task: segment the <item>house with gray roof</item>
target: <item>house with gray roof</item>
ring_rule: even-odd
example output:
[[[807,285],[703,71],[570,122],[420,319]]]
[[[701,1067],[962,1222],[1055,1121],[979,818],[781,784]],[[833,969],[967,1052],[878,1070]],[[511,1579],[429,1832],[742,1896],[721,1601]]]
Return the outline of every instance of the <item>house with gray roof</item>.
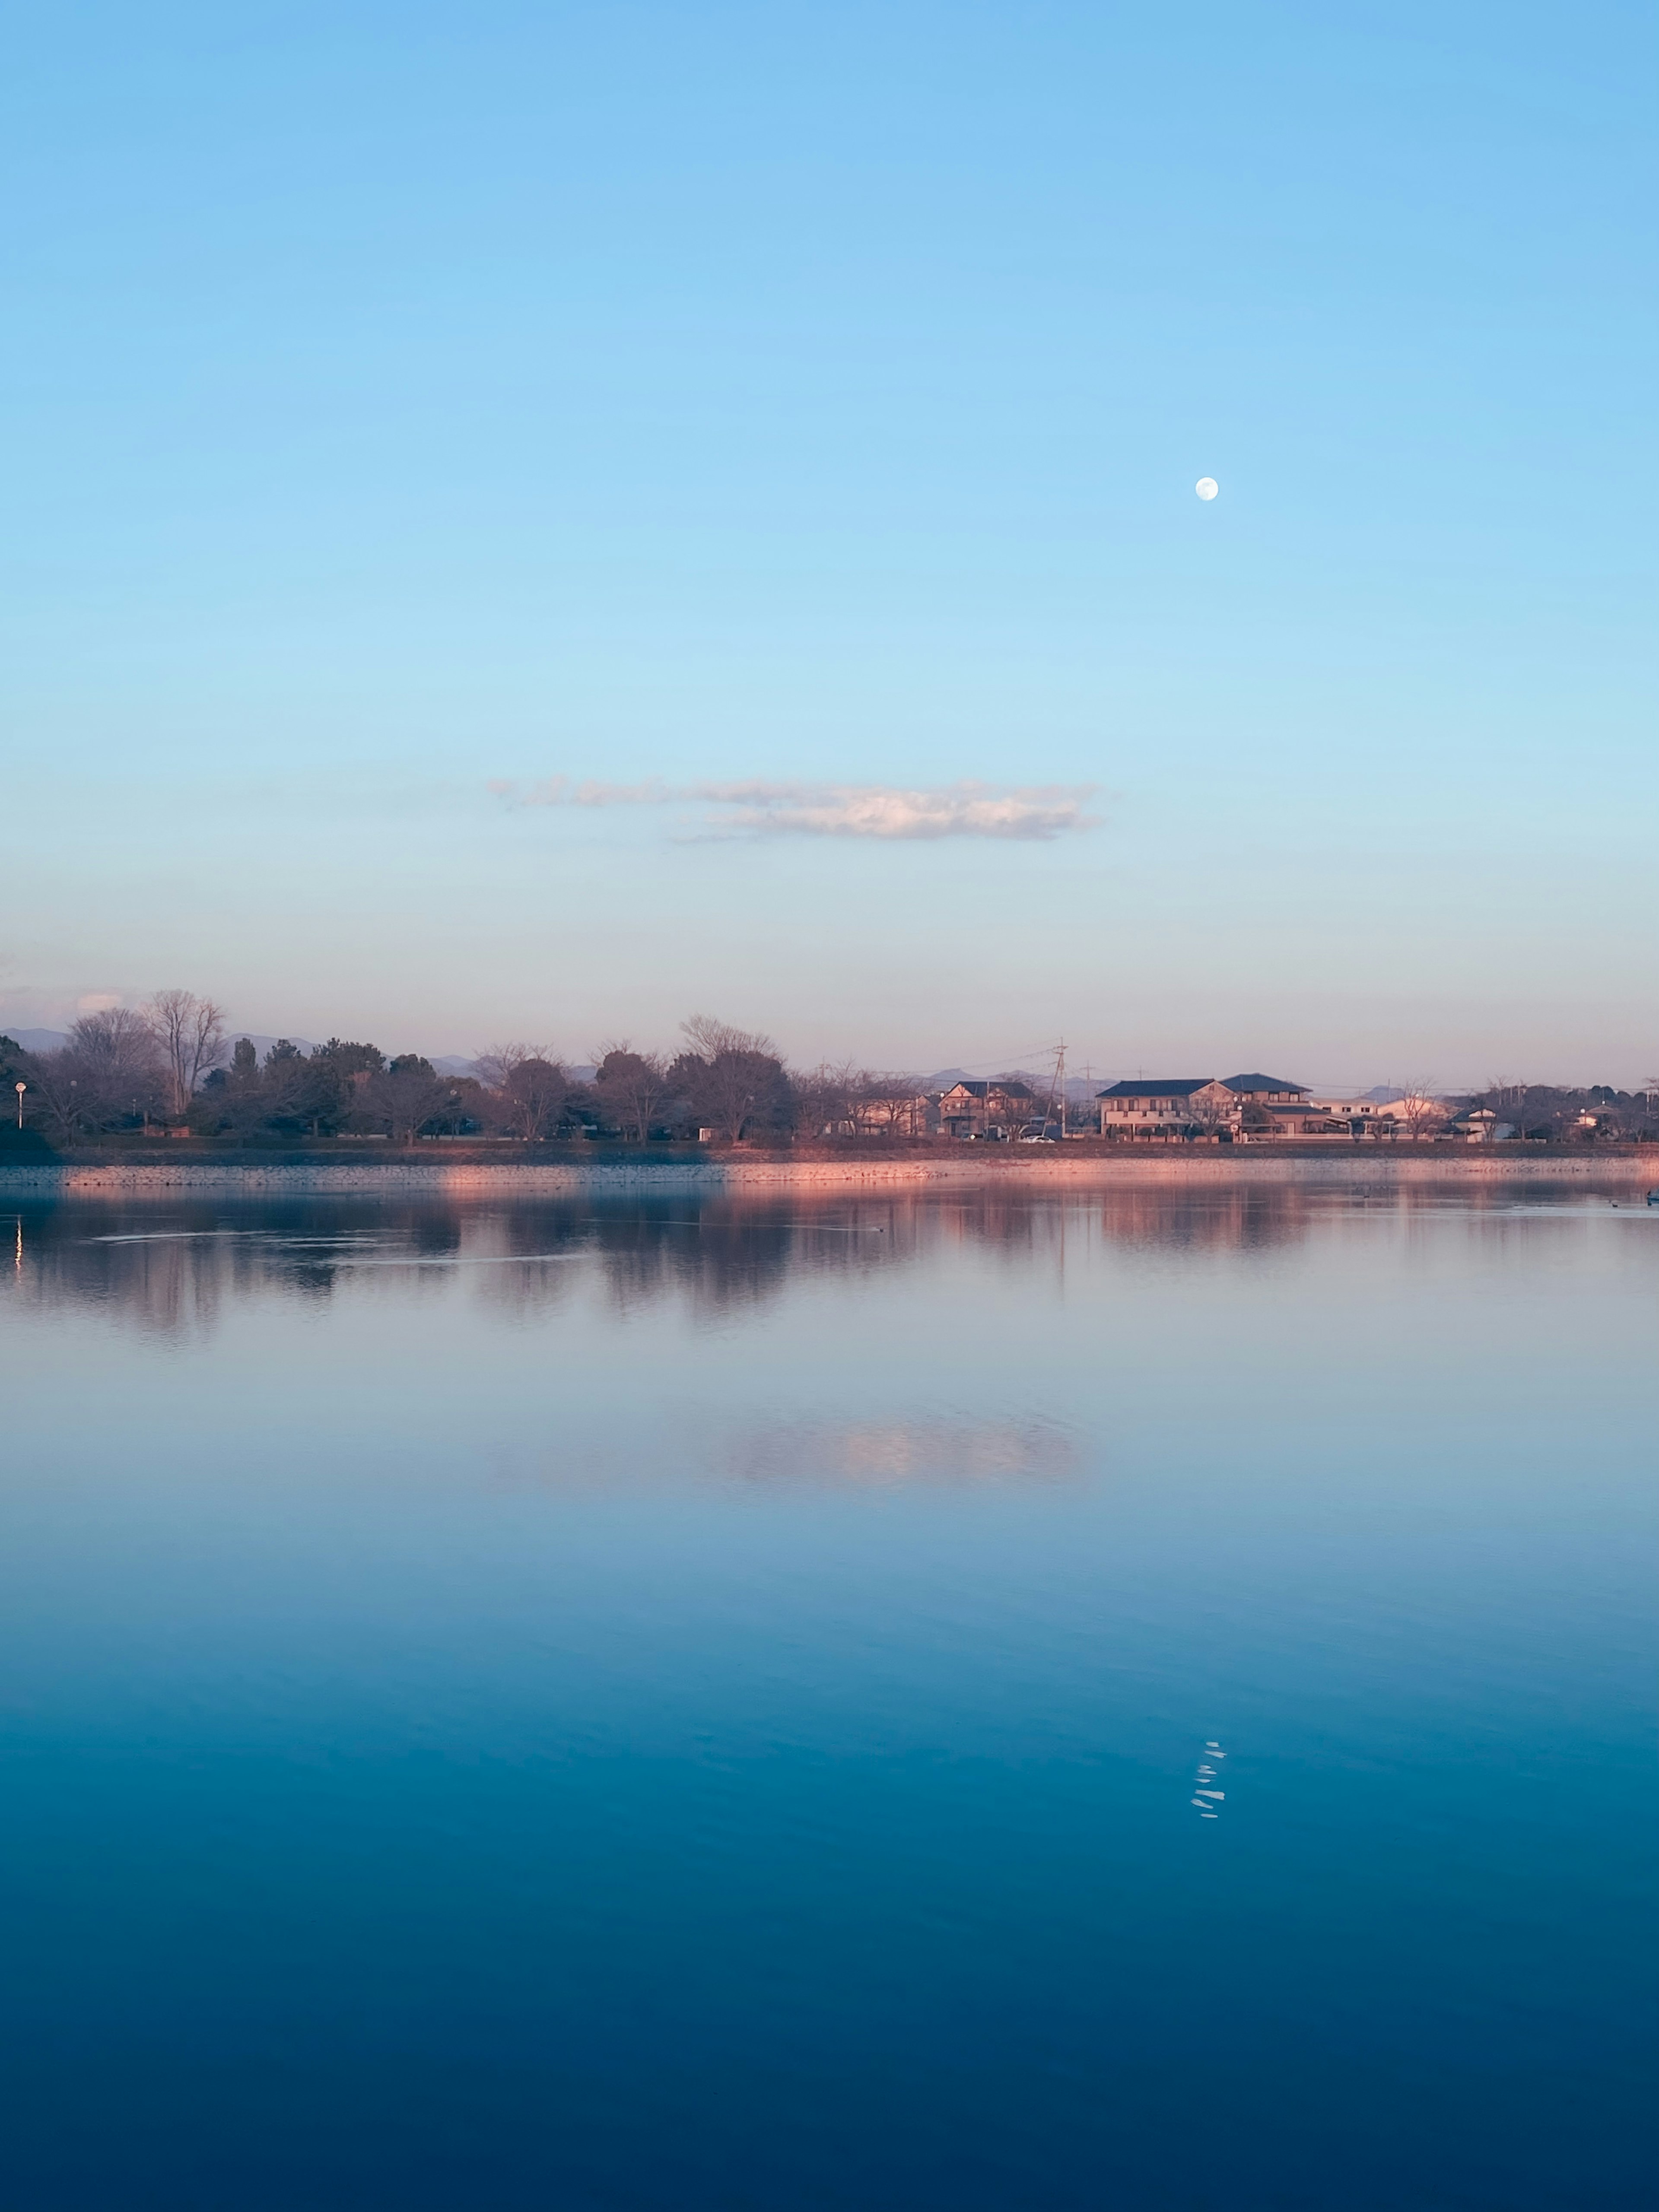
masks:
[[[1212,1078],[1137,1079],[1123,1080],[1097,1094],[1102,1136],[1126,1139],[1185,1139],[1225,1121],[1239,1104],[1225,1087]]]
[[[940,1096],[938,1106],[939,1127],[946,1136],[958,1139],[1012,1139],[1021,1133],[1039,1109],[1039,1103],[1029,1085],[1018,1079],[1006,1078],[990,1081],[960,1080]]]
[[[1258,1073],[1238,1074],[1221,1080],[1222,1087],[1240,1101],[1250,1099],[1262,1104],[1296,1106],[1307,1097],[1307,1087]]]
[[[1220,1134],[1267,1136],[1326,1133],[1323,1115],[1310,1118],[1305,1086],[1260,1073],[1243,1073],[1229,1078],[1127,1079],[1097,1094],[1102,1135],[1123,1139],[1182,1141]]]

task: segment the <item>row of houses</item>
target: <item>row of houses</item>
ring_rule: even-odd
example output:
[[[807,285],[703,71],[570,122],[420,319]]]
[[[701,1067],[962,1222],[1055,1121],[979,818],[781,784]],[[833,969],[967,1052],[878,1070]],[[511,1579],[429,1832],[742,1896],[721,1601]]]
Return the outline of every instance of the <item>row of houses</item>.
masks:
[[[1096,1094],[1090,1117],[1103,1138],[1137,1142],[1258,1141],[1370,1138],[1387,1139],[1447,1124],[1447,1115],[1436,1102],[1409,1093],[1395,1097],[1344,1099],[1314,1097],[1304,1085],[1257,1071],[1225,1078],[1136,1079],[1122,1080]],[[958,1140],[1006,1141],[1093,1133],[1079,1127],[1077,1106],[1067,1107],[1063,1130],[1060,1109],[1020,1079],[957,1083],[936,1098],[914,1102],[908,1133],[933,1133]],[[1459,1118],[1454,1133],[1474,1139],[1498,1133],[1491,1114],[1479,1110]]]
[[[1415,1115],[1413,1102],[1321,1099],[1311,1097],[1306,1086],[1257,1071],[1227,1077],[1125,1080],[1097,1095],[1102,1135],[1138,1140],[1191,1141],[1206,1137],[1265,1140],[1397,1134],[1402,1121]]]
[[[1257,1072],[1225,1078],[1133,1079],[1096,1093],[1093,1115],[1102,1136],[1132,1140],[1188,1141],[1202,1136],[1251,1133],[1270,1137],[1324,1134],[1331,1109],[1310,1099],[1304,1086]],[[937,1126],[940,1135],[960,1139],[1004,1140],[1060,1133],[1059,1111],[1019,1079],[988,1082],[960,1081],[939,1097]],[[1073,1104],[1065,1116],[1075,1134],[1078,1115]]]

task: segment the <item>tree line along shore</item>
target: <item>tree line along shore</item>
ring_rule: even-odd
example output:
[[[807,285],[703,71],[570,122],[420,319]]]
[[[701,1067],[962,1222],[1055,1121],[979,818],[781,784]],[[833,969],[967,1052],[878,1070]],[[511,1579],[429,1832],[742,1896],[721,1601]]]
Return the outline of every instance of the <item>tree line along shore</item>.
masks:
[[[914,1076],[825,1066],[790,1068],[768,1037],[700,1015],[683,1024],[683,1048],[672,1057],[612,1044],[580,1076],[549,1049],[507,1042],[478,1057],[467,1073],[445,1073],[419,1054],[387,1054],[374,1043],[334,1038],[309,1050],[281,1038],[261,1054],[249,1038],[233,1036],[214,1002],[175,990],[159,994],[143,1007],[96,1011],[75,1022],[60,1048],[34,1053],[0,1034],[0,1081],[16,1106],[4,1123],[12,1147],[62,1152],[160,1135],[195,1139],[193,1147],[284,1149],[379,1139],[403,1148],[434,1139],[462,1144],[750,1146],[803,1152],[870,1144],[908,1148],[951,1140],[939,1114],[939,1097]],[[1413,1117],[1407,1140],[1432,1140],[1474,1116],[1534,1144],[1570,1146],[1659,1143],[1659,1084],[1630,1093],[1612,1087],[1496,1084]],[[994,1134],[1006,1140],[1101,1140],[1096,1106],[1012,1073],[978,1090],[994,1089],[1009,1105]]]

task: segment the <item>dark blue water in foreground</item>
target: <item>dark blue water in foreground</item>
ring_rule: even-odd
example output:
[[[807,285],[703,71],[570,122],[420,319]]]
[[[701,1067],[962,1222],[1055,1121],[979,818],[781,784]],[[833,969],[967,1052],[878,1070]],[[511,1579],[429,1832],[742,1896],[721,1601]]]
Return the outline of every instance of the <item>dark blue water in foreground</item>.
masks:
[[[1650,2188],[1655,1942],[1654,1568],[1659,1218],[1569,1193],[1549,1203],[1251,1190],[937,1201],[25,1208],[0,1291],[0,2204],[52,2211],[264,2212],[264,2208],[1624,2208]]]

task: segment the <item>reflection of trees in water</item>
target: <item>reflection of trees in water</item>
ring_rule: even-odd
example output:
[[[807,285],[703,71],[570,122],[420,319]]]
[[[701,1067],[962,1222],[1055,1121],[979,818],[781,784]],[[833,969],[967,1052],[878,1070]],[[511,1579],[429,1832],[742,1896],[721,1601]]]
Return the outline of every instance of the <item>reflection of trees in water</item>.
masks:
[[[641,1214],[601,1222],[598,1246],[611,1296],[626,1307],[666,1294],[682,1297],[696,1308],[715,1311],[762,1304],[793,1276],[866,1273],[915,1253],[917,1241],[912,1216],[886,1201],[804,1205],[791,1193],[757,1200],[723,1195],[696,1206],[666,1209],[659,1226]]]
[[[457,1212],[465,1227],[460,1255],[469,1294],[518,1315],[529,1316],[554,1305],[572,1291],[577,1273],[574,1264],[587,1254],[592,1240],[579,1207],[533,1203]]]
[[[800,1191],[514,1202],[358,1198],[296,1198],[252,1205],[68,1202],[0,1214],[17,1229],[17,1264],[5,1270],[7,1292],[46,1306],[93,1306],[142,1328],[173,1334],[210,1329],[228,1303],[268,1294],[325,1300],[346,1287],[361,1295],[468,1296],[526,1315],[556,1305],[595,1270],[610,1299],[623,1311],[674,1297],[706,1314],[760,1305],[802,1277],[868,1277],[961,1247],[1025,1267],[1096,1243],[1150,1253],[1265,1249],[1298,1243],[1319,1221],[1362,1210],[1422,1224],[1449,1200],[1431,1187],[1389,1188],[1367,1198],[1339,1188],[1290,1182],[1127,1186],[1059,1194],[1016,1183],[1012,1176],[965,1191],[856,1194]],[[1519,1194],[1476,1188],[1456,1192],[1458,1210],[1513,1207]]]
[[[1056,1256],[1075,1241],[1080,1249],[1097,1238],[1110,1245],[1153,1252],[1265,1249],[1299,1242],[1333,1200],[1346,1205],[1345,1193],[1303,1185],[1134,1186],[1051,1194],[1014,1188],[1010,1182],[917,1204],[918,1212],[932,1217],[940,1237],[1019,1262]]]
[[[10,1286],[15,1294],[45,1307],[95,1306],[132,1326],[170,1334],[210,1331],[226,1305],[276,1290],[309,1302],[326,1299],[342,1270],[393,1238],[425,1253],[454,1249],[459,1238],[455,1224],[403,1219],[409,1211],[370,1205],[349,1210],[319,1200],[267,1207],[227,1206],[207,1202],[131,1207],[82,1202],[17,1210]]]
[[[180,1236],[120,1244],[87,1241],[72,1243],[54,1235],[24,1215],[21,1253],[14,1270],[15,1295],[50,1309],[71,1304],[94,1306],[141,1328],[171,1334],[207,1333],[216,1324],[228,1283],[229,1272],[223,1253],[209,1254]]]
[[[461,1245],[460,1224],[453,1216],[441,1212],[422,1211],[411,1216],[409,1234],[410,1245],[418,1257],[442,1257],[459,1251]]]
[[[1101,1228],[1112,1242],[1159,1249],[1247,1250],[1269,1249],[1300,1242],[1333,1196],[1345,1194],[1295,1182],[1282,1184],[1234,1184],[1181,1189],[1126,1189],[1108,1194],[1100,1209]]]
[[[123,1211],[110,1207],[80,1205],[17,1211],[9,1286],[16,1296],[47,1308],[93,1306],[132,1326],[170,1334],[204,1333],[214,1328],[226,1304],[256,1294],[281,1273],[296,1292],[313,1297],[326,1294],[328,1274],[320,1269],[284,1267],[276,1248],[265,1237],[249,1237],[226,1223],[222,1209],[202,1206]],[[290,1221],[283,1250],[297,1229]]]
[[[918,1246],[915,1211],[878,1200],[804,1206],[790,1194],[750,1200],[724,1195],[640,1199],[628,1204],[576,1203],[517,1206],[498,1216],[504,1249],[526,1255],[578,1250],[595,1263],[611,1300],[626,1312],[667,1297],[678,1297],[701,1311],[720,1311],[764,1303],[795,1275],[869,1271]],[[569,1287],[569,1271],[528,1265],[480,1280],[481,1295],[519,1309],[551,1301]]]
[[[20,1211],[12,1218],[22,1241],[8,1287],[42,1306],[94,1306],[137,1327],[176,1334],[210,1329],[228,1302],[274,1293],[322,1300],[349,1286],[357,1295],[467,1295],[524,1314],[555,1305],[570,1292],[582,1261],[597,1267],[609,1297],[623,1310],[673,1297],[704,1311],[762,1304],[800,1273],[870,1272],[919,1249],[924,1212],[910,1200],[837,1201],[804,1207],[786,1194],[751,1204],[724,1195],[609,1202],[577,1200],[511,1204],[316,1199],[233,1206],[206,1201],[157,1206],[75,1202]]]

